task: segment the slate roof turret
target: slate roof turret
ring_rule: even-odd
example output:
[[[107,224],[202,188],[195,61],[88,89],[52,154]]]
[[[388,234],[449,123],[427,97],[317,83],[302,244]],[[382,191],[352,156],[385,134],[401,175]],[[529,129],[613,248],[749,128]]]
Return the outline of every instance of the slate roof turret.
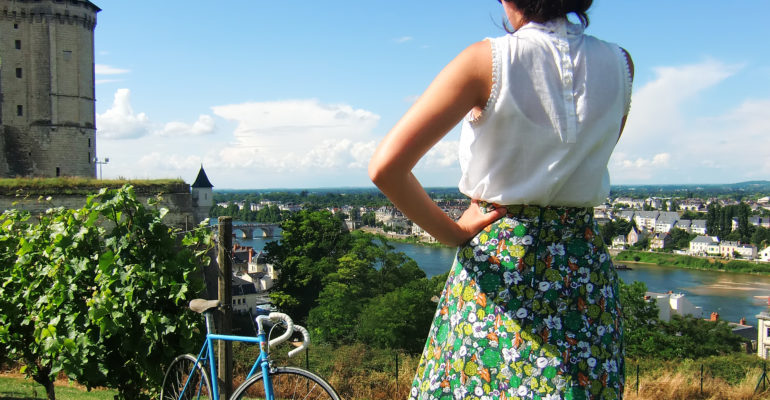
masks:
[[[204,170],[202,164],[199,171],[199,172],[195,181],[192,185],[191,187],[196,188],[213,188],[213,186],[210,182]]]

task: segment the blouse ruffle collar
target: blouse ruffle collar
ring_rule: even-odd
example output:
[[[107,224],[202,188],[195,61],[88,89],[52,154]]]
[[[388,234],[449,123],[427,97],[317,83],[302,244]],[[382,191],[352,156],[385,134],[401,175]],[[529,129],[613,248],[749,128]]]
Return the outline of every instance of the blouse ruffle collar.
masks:
[[[546,33],[563,37],[583,34],[584,30],[583,26],[580,24],[574,24],[570,22],[565,18],[557,18],[543,23],[529,22],[514,32],[517,33],[527,30],[538,30]]]

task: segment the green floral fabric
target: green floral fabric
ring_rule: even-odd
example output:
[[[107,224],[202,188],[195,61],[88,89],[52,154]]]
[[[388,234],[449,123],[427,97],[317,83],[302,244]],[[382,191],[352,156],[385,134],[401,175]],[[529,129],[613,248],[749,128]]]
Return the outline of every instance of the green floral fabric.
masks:
[[[459,250],[440,300],[411,391],[411,399],[524,399],[543,400],[622,399],[624,384],[624,368],[618,282],[617,275],[594,222],[591,209],[562,207],[508,206],[508,214],[485,229]]]

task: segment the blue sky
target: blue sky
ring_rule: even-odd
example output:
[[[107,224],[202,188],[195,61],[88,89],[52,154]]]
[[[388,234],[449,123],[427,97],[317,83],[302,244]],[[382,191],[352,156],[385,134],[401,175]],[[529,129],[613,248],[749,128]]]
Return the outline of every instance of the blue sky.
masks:
[[[371,185],[365,167],[376,145],[447,62],[468,45],[485,37],[502,35],[502,8],[495,0],[396,0],[369,2],[335,0],[303,2],[244,0],[205,2],[198,0],[91,0],[102,9],[95,32],[97,137],[98,157],[111,159],[103,168],[104,178],[182,178],[191,183],[202,163],[216,188],[303,188]],[[631,52],[636,65],[633,103],[628,125],[609,164],[613,184],[722,183],[770,178],[770,60],[768,49],[770,3],[765,0],[718,1],[594,0],[588,33],[620,44]],[[455,186],[460,176],[455,149],[460,132],[455,128],[420,163],[414,172],[426,186]]]

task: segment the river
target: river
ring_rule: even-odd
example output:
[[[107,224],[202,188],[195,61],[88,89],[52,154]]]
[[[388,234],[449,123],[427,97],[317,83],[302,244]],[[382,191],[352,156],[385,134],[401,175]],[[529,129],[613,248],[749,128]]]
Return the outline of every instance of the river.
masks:
[[[721,319],[737,323],[744,316],[748,324],[756,326],[756,315],[760,312],[768,309],[767,298],[770,294],[770,276],[719,272],[713,271],[693,270],[639,263],[626,264],[633,269],[617,271],[622,280],[628,283],[638,280],[645,283],[649,291],[663,293],[670,291],[677,293],[684,293],[686,297],[693,305],[702,307],[705,319],[714,311],[719,313]],[[441,274],[449,270],[455,254],[455,249],[404,243],[392,243],[395,249],[403,252],[415,260],[428,277]],[[266,242],[275,239],[247,239],[237,238],[240,245],[251,246],[260,251]]]

